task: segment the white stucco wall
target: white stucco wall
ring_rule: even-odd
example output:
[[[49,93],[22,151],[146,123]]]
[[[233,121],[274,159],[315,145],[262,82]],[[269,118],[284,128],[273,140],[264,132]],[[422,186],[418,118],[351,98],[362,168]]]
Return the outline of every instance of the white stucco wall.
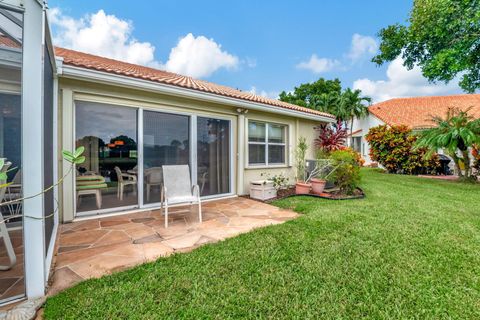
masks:
[[[353,137],[357,137],[361,136],[362,138],[361,145],[362,143],[362,150],[361,154],[364,160],[366,165],[373,163],[369,156],[370,147],[368,143],[365,138],[370,128],[386,124],[375,116],[369,113],[369,116],[359,119],[355,119],[353,125],[353,133],[359,130],[363,131],[353,134]]]

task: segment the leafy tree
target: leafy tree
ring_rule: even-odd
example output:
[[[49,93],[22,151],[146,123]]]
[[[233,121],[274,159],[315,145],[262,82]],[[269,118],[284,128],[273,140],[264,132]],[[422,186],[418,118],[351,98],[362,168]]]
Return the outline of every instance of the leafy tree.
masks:
[[[415,0],[410,15],[408,25],[394,24],[380,30],[379,35],[381,39],[380,53],[371,60],[379,65],[395,59],[400,55],[404,60],[404,65],[410,69],[417,65],[421,68],[424,76],[431,81],[439,81],[448,82],[456,76],[461,75],[460,86],[467,92],[473,92],[480,87],[480,1],[476,0]]]
[[[354,117],[364,117],[367,113],[367,107],[371,100],[369,97],[362,96],[360,90],[352,90],[349,88],[343,91],[342,90],[340,79],[328,80],[321,78],[315,82],[302,84],[298,87],[295,87],[293,92],[286,93],[285,91],[280,93],[280,100],[313,109],[333,114],[339,119],[346,122],[350,121],[352,126]]]
[[[442,149],[453,159],[460,177],[467,179],[473,179],[471,164],[474,160],[470,150],[473,148],[476,143],[480,143],[480,119],[476,119],[468,114],[470,108],[464,111],[457,108],[449,108],[445,118],[437,116],[432,119],[436,127],[423,131],[417,143],[417,147],[428,147],[430,154],[440,149]],[[461,172],[463,166],[464,173]]]
[[[304,83],[297,87],[295,87],[293,92],[288,92],[282,91],[279,96],[279,100],[286,102],[329,113],[330,107],[326,102],[336,97],[340,96],[342,88],[341,87],[341,83],[339,79],[330,80],[326,80],[322,78],[312,83]]]

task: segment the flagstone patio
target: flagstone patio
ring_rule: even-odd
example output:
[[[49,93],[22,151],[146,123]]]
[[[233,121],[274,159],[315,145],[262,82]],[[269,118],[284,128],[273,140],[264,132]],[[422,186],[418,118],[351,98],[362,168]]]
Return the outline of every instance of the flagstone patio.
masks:
[[[212,243],[250,231],[255,228],[278,224],[296,217],[296,213],[246,198],[239,197],[203,203],[203,223],[199,224],[195,205],[190,211],[189,207],[183,207],[171,208],[169,216],[169,228],[164,229],[164,219],[159,210],[138,212],[130,214],[83,221],[60,225],[57,253],[54,262],[54,270],[49,291],[50,295],[69,287],[85,279],[99,277],[117,271],[122,270],[178,252],[185,252],[207,243]]]

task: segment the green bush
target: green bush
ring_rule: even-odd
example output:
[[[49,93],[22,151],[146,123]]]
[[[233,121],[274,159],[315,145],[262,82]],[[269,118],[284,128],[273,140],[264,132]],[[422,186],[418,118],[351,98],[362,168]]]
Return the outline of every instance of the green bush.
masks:
[[[330,153],[330,159],[332,160],[335,171],[331,175],[329,179],[332,182],[339,188],[341,192],[346,194],[351,195],[357,187],[360,182],[360,167],[354,154],[348,150],[338,150]]]
[[[390,126],[383,125],[371,128],[366,136],[366,138],[370,145],[370,156],[372,160],[378,162],[390,173],[416,174],[435,173],[440,166],[439,157],[435,154],[430,157],[425,156],[428,152],[427,148],[420,148],[416,147],[417,136],[413,134],[411,129],[406,126]]]

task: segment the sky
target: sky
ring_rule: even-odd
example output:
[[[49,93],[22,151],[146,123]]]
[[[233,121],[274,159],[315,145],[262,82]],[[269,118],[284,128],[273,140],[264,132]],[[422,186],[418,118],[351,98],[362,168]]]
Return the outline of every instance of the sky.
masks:
[[[277,97],[281,91],[292,91],[294,87],[302,83],[314,81],[321,77],[328,79],[340,78],[343,86],[358,89],[377,102],[397,97],[462,93],[455,80],[446,85],[442,83],[432,84],[422,77],[419,67],[409,70],[403,67],[401,58],[379,67],[370,61],[378,50],[379,40],[376,35],[381,28],[396,23],[405,23],[412,5],[412,0],[385,1],[375,0],[272,1],[268,0],[218,1],[211,0],[193,1],[165,1],[49,0],[49,16],[55,45],[187,75],[273,98]]]

